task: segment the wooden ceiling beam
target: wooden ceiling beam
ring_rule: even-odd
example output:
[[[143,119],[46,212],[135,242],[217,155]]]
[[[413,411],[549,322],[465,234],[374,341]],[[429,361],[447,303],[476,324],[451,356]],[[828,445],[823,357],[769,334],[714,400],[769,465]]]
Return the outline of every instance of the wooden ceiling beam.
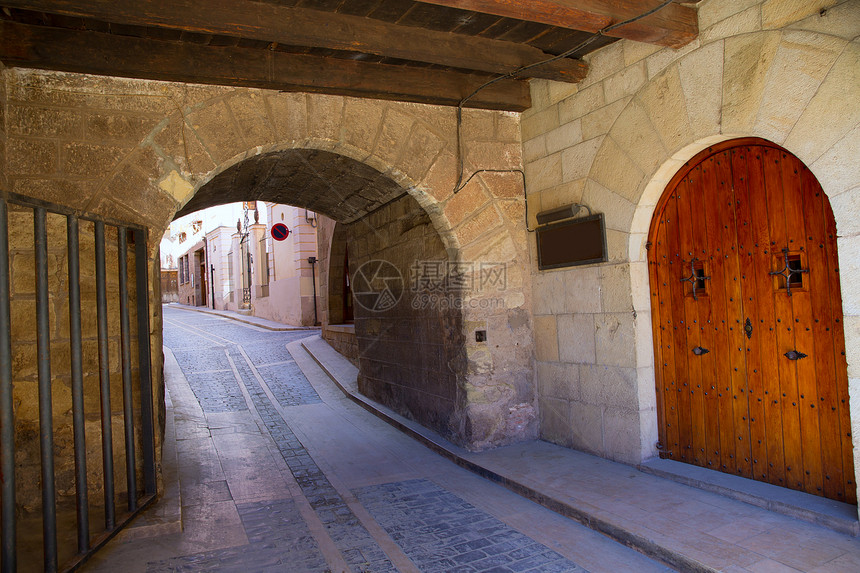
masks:
[[[487,80],[487,76],[452,71],[391,65],[250,48],[205,46],[198,44],[119,36],[105,33],[42,27],[5,21],[0,23],[0,61],[9,66],[13,66],[145,79],[260,88],[287,91],[302,91],[454,106]],[[484,89],[467,102],[468,107],[522,112],[530,106],[529,84],[524,80],[506,79]]]
[[[113,0],[1,0],[0,4],[14,8],[142,26],[166,28],[198,33],[232,36],[296,46],[302,46],[359,52],[387,57],[497,74],[506,74],[524,66],[547,60],[551,55],[531,46],[486,38],[403,26],[361,17],[245,0],[212,0],[202,3],[196,0],[137,0],[128,2]],[[587,63],[566,58],[530,69],[523,77],[534,77],[574,83],[583,79],[588,71]]]
[[[501,16],[588,32],[596,32],[610,25],[636,17],[659,5],[662,0],[448,0],[416,0],[420,2]],[[622,38],[676,48],[683,46],[694,40],[698,34],[697,12],[693,7],[673,3],[653,14],[640,20],[611,31],[608,36]]]

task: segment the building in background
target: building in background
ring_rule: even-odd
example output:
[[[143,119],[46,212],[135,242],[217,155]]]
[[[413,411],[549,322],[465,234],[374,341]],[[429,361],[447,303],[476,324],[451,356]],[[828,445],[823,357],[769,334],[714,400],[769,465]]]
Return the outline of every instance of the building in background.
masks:
[[[209,307],[220,310],[231,310],[288,324],[309,326],[318,323],[318,310],[315,303],[315,276],[317,215],[312,211],[285,205],[252,201],[244,203],[232,203],[202,210],[174,220],[161,242],[162,284],[162,301]],[[272,235],[271,226],[281,223],[290,231],[283,240],[275,240]]]

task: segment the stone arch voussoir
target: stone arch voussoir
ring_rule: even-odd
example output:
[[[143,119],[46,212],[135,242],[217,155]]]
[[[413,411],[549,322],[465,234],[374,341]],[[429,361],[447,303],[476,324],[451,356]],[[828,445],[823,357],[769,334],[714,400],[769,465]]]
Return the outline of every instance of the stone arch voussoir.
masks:
[[[829,196],[833,197],[854,187],[860,178],[860,168],[848,157],[860,147],[860,110],[846,118],[843,106],[832,106],[837,97],[853,101],[860,97],[856,68],[860,63],[860,42],[806,31],[767,31],[739,35],[709,43],[678,59],[644,85],[619,114],[600,146],[588,173],[588,181],[634,203],[635,211],[627,230],[631,237],[628,252],[630,262],[644,262],[644,240],[656,202],[672,175],[683,163],[708,146],[727,140],[742,137],[759,137],[784,146],[810,167]],[[780,97],[785,95],[784,82],[772,78],[786,67],[778,64],[786,51],[795,57],[796,67],[789,66],[794,74],[806,76],[803,67],[817,62],[829,70],[807,85],[803,108],[795,113],[788,128],[775,133],[773,126],[780,120]],[[706,78],[694,83],[691,77],[694,70],[715,69],[719,78]],[[746,87],[753,92],[742,98],[733,97],[734,91]],[[740,63],[735,61],[754,52],[758,58]],[[749,76],[759,77],[761,85],[749,87]],[[821,123],[830,126],[833,133],[822,133]],[[719,98],[713,95],[715,86],[719,86]]]
[[[583,200],[612,205],[629,201],[633,211],[624,228],[634,310],[647,327],[637,328],[635,338],[640,394],[654,391],[652,332],[650,326],[651,305],[647,267],[646,241],[657,202],[674,174],[693,156],[715,143],[742,137],[757,137],[778,143],[799,157],[816,176],[830,199],[840,205],[860,206],[860,166],[855,158],[860,154],[860,109],[845,110],[846,102],[860,101],[860,43],[813,32],[784,30],[747,33],[711,42],[677,59],[643,85],[621,111],[600,146],[588,172]],[[851,396],[860,396],[860,370],[849,366],[860,363],[860,293],[850,289],[851,280],[842,280]],[[860,274],[860,266],[851,262],[860,250],[860,229],[853,221],[857,209],[834,209],[840,236],[839,248],[843,273]],[[650,442],[657,427],[643,428],[643,443]],[[854,419],[851,425],[860,429],[860,420]]]
[[[203,186],[225,170],[253,156],[291,149],[308,149],[328,151],[359,161],[382,173],[409,192],[428,213],[447,248],[458,251],[460,243],[443,211],[443,203],[448,198],[456,176],[451,144],[428,120],[428,111],[413,105],[315,94],[274,94],[257,90],[238,89],[168,116],[142,141],[141,147],[159,159],[158,165],[140,169],[160,192],[176,202],[176,213]],[[160,226],[167,227],[169,216]]]

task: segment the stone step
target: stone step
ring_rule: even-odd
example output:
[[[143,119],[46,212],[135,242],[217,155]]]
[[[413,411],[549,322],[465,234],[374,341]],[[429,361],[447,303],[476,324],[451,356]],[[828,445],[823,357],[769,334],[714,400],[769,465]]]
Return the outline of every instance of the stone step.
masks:
[[[810,494],[707,469],[673,460],[663,459],[654,459],[639,465],[641,471],[668,479],[693,487],[712,492],[777,513],[826,527],[853,536],[860,536],[860,522],[858,522],[857,508],[852,505]]]

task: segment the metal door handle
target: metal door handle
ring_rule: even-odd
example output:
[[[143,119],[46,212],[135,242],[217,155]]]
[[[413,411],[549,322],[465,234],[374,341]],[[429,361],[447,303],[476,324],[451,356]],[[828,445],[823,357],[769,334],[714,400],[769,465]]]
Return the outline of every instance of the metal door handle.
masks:
[[[785,356],[790,360],[798,360],[807,357],[807,355],[803,353],[796,350],[792,350],[787,352],[783,355]]]
[[[705,348],[698,346],[692,349],[693,354],[697,355],[697,356],[705,354],[709,352],[709,350]]]

